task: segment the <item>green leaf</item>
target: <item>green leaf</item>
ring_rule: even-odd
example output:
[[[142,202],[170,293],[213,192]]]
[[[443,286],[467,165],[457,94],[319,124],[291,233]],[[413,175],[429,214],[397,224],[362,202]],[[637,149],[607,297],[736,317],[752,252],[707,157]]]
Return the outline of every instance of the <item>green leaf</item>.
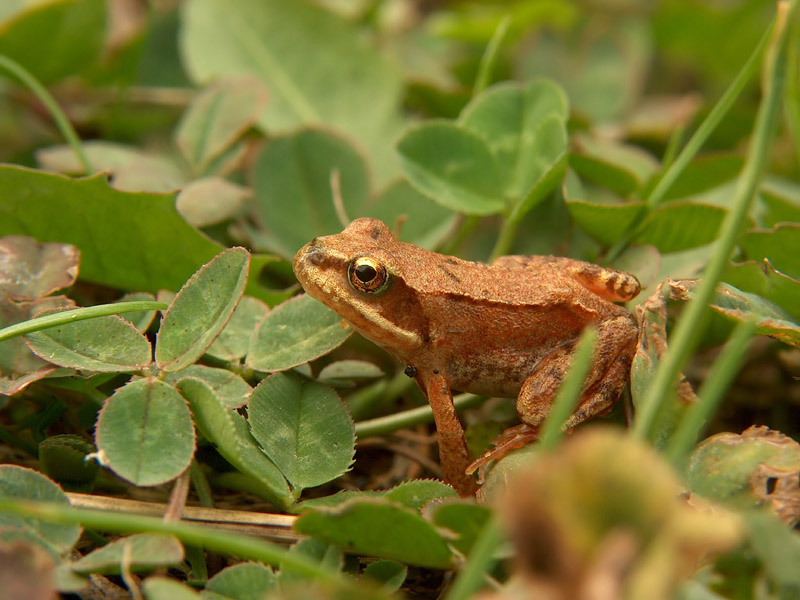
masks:
[[[766,209],[761,216],[761,222],[768,227],[775,227],[778,223],[800,222],[800,187],[796,182],[774,178],[767,178],[760,191],[761,200]]]
[[[246,405],[252,390],[251,386],[240,376],[226,369],[216,368],[198,364],[193,364],[184,369],[167,375],[164,380],[168,383],[179,386],[182,380],[188,377],[199,379],[208,385],[215,396],[225,409],[237,409]]]
[[[555,186],[564,167],[567,147],[565,122],[568,115],[568,107],[566,97],[558,84],[544,80],[537,80],[525,86],[513,83],[497,85],[477,97],[464,110],[457,121],[461,126],[479,135],[486,141],[502,172],[501,178],[504,183],[505,196],[516,199],[518,204],[529,197],[538,183],[547,180],[549,189],[541,189],[528,204],[527,208]],[[521,207],[519,213],[528,212]]]
[[[406,566],[395,561],[387,560],[378,560],[366,566],[363,573],[365,577],[380,583],[384,591],[393,592],[399,590],[406,578],[408,570]]]
[[[161,566],[173,566],[179,564],[184,558],[183,546],[177,538],[171,535],[160,533],[142,533],[118,539],[91,552],[70,566],[74,572],[85,574],[112,574],[117,575],[121,573],[123,561],[134,572],[148,570]]]
[[[0,497],[52,502],[66,507],[70,504],[68,498],[58,486],[45,476],[33,470],[13,465],[0,465]],[[77,541],[82,529],[76,525],[57,524],[41,520],[0,513],[0,528],[15,528],[24,530],[41,539],[61,554],[70,550]]]
[[[177,196],[176,203],[176,208],[183,218],[194,227],[201,228],[217,224],[236,218],[244,212],[244,202],[251,195],[248,189],[228,181],[220,177],[213,176],[195,180],[184,186]]]
[[[440,481],[432,480],[415,480],[402,483],[391,489],[386,492],[385,497],[389,500],[397,502],[405,506],[419,510],[432,501],[448,498],[457,498],[458,494],[452,487]]]
[[[157,338],[155,356],[156,363],[162,371],[179,371],[198,359],[211,344],[230,318],[246,285],[250,255],[244,248],[233,248],[221,253],[197,272],[181,289],[164,316]]]
[[[796,280],[800,280],[800,267],[798,259],[800,255],[800,223],[786,223],[777,226],[772,230],[749,231],[741,235],[739,239],[739,244],[745,259],[761,262],[765,257],[779,271],[791,277]]]
[[[367,149],[380,173],[385,174],[395,171],[386,141],[396,136],[402,87],[399,69],[367,43],[356,26],[312,4],[289,0],[191,0],[183,5],[179,42],[185,67],[195,82],[205,82],[220,76],[250,74],[261,80],[270,92],[269,103],[260,120],[261,127],[270,134],[285,133],[305,126],[321,124],[355,136]]]
[[[253,562],[246,562],[230,566],[222,570],[209,580],[202,595],[205,598],[216,600],[228,599],[233,600],[261,600],[275,590],[277,579],[271,568],[262,564]]]
[[[352,334],[352,328],[343,321],[337,314],[307,295],[301,295],[290,299],[272,309],[261,323],[254,335],[247,355],[246,366],[254,370],[271,372],[285,370],[308,362],[331,351],[343,343]]]
[[[263,452],[251,435],[246,420],[235,411],[227,408],[217,396],[211,386],[203,380],[191,377],[187,377],[180,380],[177,385],[182,395],[187,399],[198,431],[215,446],[220,455],[238,470],[254,478],[261,486],[260,495],[276,505],[285,508],[289,507],[294,501],[285,478],[278,469]]]
[[[289,549],[290,554],[299,556],[321,567],[330,572],[341,572],[344,562],[344,557],[341,549],[333,545],[310,538],[302,538]],[[300,582],[307,584],[308,576],[304,573],[298,571],[288,564],[282,563],[280,567],[280,582],[282,587],[289,583]]]
[[[348,141],[326,131],[305,130],[295,134],[274,140],[265,147],[256,160],[254,175],[254,187],[259,214],[269,248],[287,259],[291,259],[302,246],[315,237],[338,232],[343,227],[334,207],[331,184],[331,175],[335,170],[339,175],[341,195],[348,217],[361,216],[361,208],[369,198],[369,177],[362,157]]]
[[[463,501],[447,501],[433,506],[431,521],[437,526],[445,528],[457,534],[457,538],[450,543],[465,556],[469,555],[476,540],[491,516],[491,511],[487,506]]]
[[[251,338],[260,323],[265,317],[269,309],[261,300],[248,296],[243,296],[237,305],[229,321],[211,345],[206,351],[208,355],[227,362],[240,361],[247,353]]]
[[[32,351],[43,359],[60,366],[82,370],[105,372],[122,372],[140,370],[152,361],[152,349],[148,340],[134,325],[118,316],[110,315],[102,317],[74,322],[26,334],[25,339]]]
[[[176,580],[168,578],[164,576],[154,576],[146,579],[141,587],[147,600],[199,600],[202,596],[191,587]]]
[[[732,154],[712,154],[697,157],[686,166],[676,181],[672,184],[664,197],[666,201],[698,195],[711,190],[735,178],[743,166],[743,157]]]
[[[643,205],[642,203],[610,204],[589,202],[577,199],[568,199],[566,203],[571,217],[582,230],[605,245],[610,246],[620,239]]]
[[[68,287],[74,282],[77,276],[80,257],[78,249],[72,245],[56,243],[42,243],[31,237],[14,235],[0,238],[0,292],[15,300],[31,300],[48,295],[55,291]]]
[[[497,213],[505,208],[503,170],[484,139],[478,135],[446,121],[430,121],[424,124],[410,128],[399,141],[397,147],[405,174],[417,190],[449,209],[467,214],[482,215]]]
[[[132,193],[115,190],[108,185],[104,174],[78,179],[14,166],[0,166],[0,235],[21,234],[73,244],[81,250],[81,280],[123,290],[157,292],[163,289],[178,290],[194,272],[224,249],[188,225],[175,210],[173,194]],[[253,273],[257,272],[272,258],[255,257],[252,261]],[[247,290],[251,295],[260,296],[264,293],[254,278]]]
[[[676,252],[702,246],[714,241],[727,211],[720,207],[698,203],[675,201],[660,206],[647,217],[634,241],[655,246],[662,253]]]
[[[720,283],[711,305],[714,310],[735,321],[741,321],[752,319],[756,320],[756,332],[763,335],[768,335],[796,347],[800,347],[800,324],[794,321],[791,316],[779,306],[760,296],[742,291],[728,284]]]
[[[238,78],[217,81],[206,89],[191,102],[178,125],[175,135],[175,141],[184,158],[195,173],[203,173],[212,161],[233,144],[243,133],[257,122],[267,103],[267,91],[257,78],[249,77]]]
[[[184,400],[173,387],[154,378],[135,380],[119,389],[107,400],[99,414],[95,432],[95,441],[102,464],[112,469],[116,474],[137,485],[144,486],[158,485],[175,478],[187,468],[194,454],[195,439],[191,416]]]
[[[294,488],[300,489],[321,485],[341,475],[351,467],[355,450],[355,438],[354,425],[344,404],[333,390],[319,383],[304,380],[295,375],[279,373],[266,378],[254,390],[250,400],[248,412],[252,434],[270,458],[281,471]]]
[[[156,314],[155,310],[135,312],[127,312],[119,315],[124,319],[134,325],[140,332],[145,333],[151,324]],[[137,292],[123,295],[118,302],[149,301],[155,301],[155,296],[145,292]]]
[[[629,196],[642,187],[655,173],[659,165],[651,155],[638,147],[609,142],[600,142],[586,138],[581,138],[576,148],[570,156],[570,165],[582,177],[606,187],[622,197]]]
[[[452,232],[457,217],[453,212],[420,193],[405,181],[399,181],[390,186],[368,203],[358,215],[380,219],[396,232],[399,232],[398,239],[428,249],[434,249],[446,240]]]
[[[747,263],[730,265],[723,279],[741,290],[756,294],[776,304],[791,315],[794,321],[800,321],[800,282],[778,271],[769,263],[745,262]]]
[[[57,482],[70,492],[91,492],[99,468],[97,463],[93,460],[86,460],[87,456],[95,450],[92,444],[88,442],[81,436],[69,434],[60,434],[46,438],[38,444],[39,466],[43,473]]]
[[[50,83],[81,71],[97,59],[105,41],[106,2],[102,0],[57,0],[48,2],[29,2],[16,13],[6,14],[0,24],[0,53],[18,62],[43,83]]]
[[[321,382],[329,385],[350,386],[354,385],[353,381],[377,378],[383,376],[383,372],[378,366],[373,363],[357,360],[344,360],[331,363],[325,366],[319,373],[317,379]]]
[[[800,558],[800,535],[779,521],[772,515],[763,511],[752,511],[745,514],[751,547],[756,556],[760,559],[761,565],[775,589],[779,598],[795,598],[800,592],[800,571],[796,568]]]
[[[296,531],[339,546],[350,552],[395,560],[412,565],[441,569],[451,567],[452,555],[445,541],[432,524],[420,516],[416,511],[382,499],[363,499],[350,501],[336,508],[311,510],[302,514],[295,523]]]

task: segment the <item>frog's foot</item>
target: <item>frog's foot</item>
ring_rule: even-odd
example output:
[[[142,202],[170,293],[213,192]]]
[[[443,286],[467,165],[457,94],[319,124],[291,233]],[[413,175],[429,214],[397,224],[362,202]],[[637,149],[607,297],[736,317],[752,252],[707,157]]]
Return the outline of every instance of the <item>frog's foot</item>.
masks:
[[[466,470],[466,474],[472,474],[479,469],[483,469],[491,460],[499,460],[511,452],[527,445],[537,440],[539,436],[539,427],[529,425],[524,423],[508,429],[492,441],[494,447],[488,450],[480,457],[471,463]]]

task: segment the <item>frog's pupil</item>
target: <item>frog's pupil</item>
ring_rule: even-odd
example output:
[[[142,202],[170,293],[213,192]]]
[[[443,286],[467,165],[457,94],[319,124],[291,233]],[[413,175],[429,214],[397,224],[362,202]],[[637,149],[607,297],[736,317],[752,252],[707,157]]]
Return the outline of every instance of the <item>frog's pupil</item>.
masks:
[[[374,267],[368,264],[362,264],[355,267],[355,273],[357,277],[360,281],[364,283],[368,283],[376,277],[377,273]]]

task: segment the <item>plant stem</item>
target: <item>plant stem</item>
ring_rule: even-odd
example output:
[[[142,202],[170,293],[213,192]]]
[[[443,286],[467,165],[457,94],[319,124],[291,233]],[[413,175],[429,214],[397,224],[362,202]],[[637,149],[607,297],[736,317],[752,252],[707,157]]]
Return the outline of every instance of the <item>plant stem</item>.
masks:
[[[647,437],[661,405],[672,389],[682,367],[695,348],[700,330],[698,326],[728,263],[739,233],[743,225],[758,186],[768,158],[770,144],[774,136],[786,78],[787,43],[790,18],[796,6],[796,1],[779,3],[771,43],[765,56],[764,95],[758,110],[752,141],[732,199],[731,206],[722,224],[714,253],[696,289],[694,298],[687,304],[672,334],[669,347],[657,370],[634,422],[633,434],[641,438]]]
[[[446,596],[446,600],[466,600],[474,596],[476,591],[482,586],[485,575],[496,561],[495,552],[503,540],[503,531],[498,520],[496,512],[494,512],[482,529],[474,545],[467,561],[460,570],[458,575]]]
[[[134,301],[130,302],[120,302],[66,310],[53,313],[11,325],[0,330],[0,342],[25,334],[73,322],[105,316],[121,314],[131,312],[166,309],[168,305],[162,302],[152,301]]]
[[[583,384],[591,366],[592,354],[597,336],[596,330],[592,328],[587,328],[582,335],[573,354],[570,367],[556,395],[547,418],[542,427],[539,445],[544,451],[553,450],[558,444],[563,435],[563,425],[574,411],[583,387]]]
[[[156,517],[99,510],[80,509],[56,503],[14,499],[4,496],[0,501],[0,512],[54,523],[69,524],[79,524],[88,528],[127,534],[146,532],[160,532],[174,535],[186,543],[212,550],[273,565],[285,565],[304,575],[330,583],[339,589],[351,591],[364,591],[364,587],[349,578],[324,568],[300,553],[292,553],[275,544],[239,533],[233,533],[180,521],[165,521]]]
[[[506,15],[499,23],[488,43],[479,65],[477,75],[472,94],[473,98],[479,95],[488,85],[490,81],[501,45],[507,33],[509,25],[511,20],[510,15]]]
[[[504,216],[500,232],[494,247],[490,256],[489,262],[494,260],[509,253],[515,237],[519,221],[518,219],[511,216]]]
[[[639,227],[647,216],[662,202],[664,197],[674,183],[705,143],[738,98],[758,66],[760,58],[774,28],[774,24],[767,30],[734,80],[691,137],[683,149],[669,165],[645,199],[644,204],[627,228],[620,240],[614,244],[607,254],[606,263],[612,261],[621,254],[638,232]]]
[[[356,437],[362,438],[382,435],[423,423],[433,422],[433,414],[429,404],[417,408],[355,424]],[[456,410],[461,410],[477,406],[485,397],[469,394],[462,394],[453,399]]]
[[[719,405],[731,382],[738,373],[738,369],[743,360],[756,327],[753,321],[747,320],[739,323],[718,359],[715,361],[711,371],[698,392],[698,401],[687,410],[675,431],[671,434],[665,454],[675,467],[681,470],[689,453],[696,442],[703,427]]]
[[[79,136],[54,98],[44,86],[26,69],[8,56],[0,54],[0,67],[30,89],[33,94],[37,97],[48,110],[62,135],[73,150],[84,169],[86,174],[92,174],[94,170],[82,146]]]

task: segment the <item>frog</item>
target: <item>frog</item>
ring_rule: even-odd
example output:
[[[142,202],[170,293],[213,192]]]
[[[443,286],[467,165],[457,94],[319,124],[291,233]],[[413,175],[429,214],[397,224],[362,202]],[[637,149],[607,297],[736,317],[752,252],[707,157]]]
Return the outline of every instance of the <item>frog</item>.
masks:
[[[515,398],[520,424],[504,432],[482,462],[534,441],[568,369],[576,343],[589,325],[597,330],[592,360],[576,409],[563,426],[567,429],[611,409],[627,385],[638,336],[636,320],[621,303],[634,299],[642,288],[635,275],[567,257],[506,255],[488,264],[441,254],[399,240],[384,222],[368,217],[352,221],[341,233],[317,237],[301,248],[293,259],[293,269],[305,292],[334,311],[358,332],[401,361],[407,375],[415,380],[429,401],[436,426],[443,479],[462,496],[473,496],[478,486],[463,427],[453,405],[453,391],[492,397]]]

